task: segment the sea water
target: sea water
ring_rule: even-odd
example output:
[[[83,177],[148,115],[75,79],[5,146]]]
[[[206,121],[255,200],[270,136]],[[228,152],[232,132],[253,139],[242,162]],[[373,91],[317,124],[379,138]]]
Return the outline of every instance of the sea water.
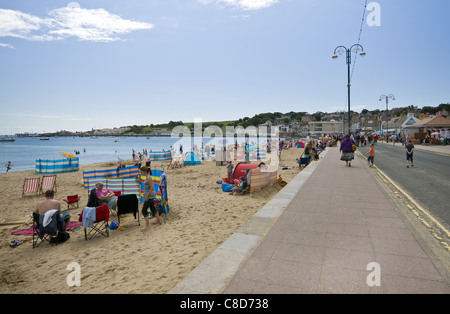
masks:
[[[47,140],[41,140],[38,138],[24,137],[26,138],[18,138],[13,142],[0,142],[0,167],[4,167],[0,171],[1,173],[7,171],[5,166],[10,160],[13,165],[11,171],[15,171],[34,170],[37,159],[48,160],[60,160],[65,158],[59,154],[65,152],[73,154],[79,158],[80,165],[105,162],[116,162],[120,160],[124,160],[131,159],[133,150],[135,151],[136,156],[145,149],[148,151],[168,151],[172,145],[176,144],[179,139],[168,137],[99,137],[95,138],[85,137],[51,137]],[[175,148],[179,149],[179,145]]]
[[[232,139],[225,140],[222,138],[198,137],[88,137],[49,137],[48,140],[42,140],[38,138],[27,137],[21,138],[16,137],[14,142],[0,142],[0,172],[6,172],[6,165],[10,160],[13,166],[10,171],[16,171],[35,170],[36,164],[36,160],[61,160],[65,158],[60,153],[65,152],[73,154],[79,158],[79,165],[85,165],[94,163],[111,162],[132,159],[133,149],[137,157],[144,150],[156,152],[174,150],[175,153],[179,153],[181,145],[184,153],[192,150],[195,145],[199,149],[204,145],[222,145],[226,142],[232,142]],[[247,142],[253,145],[258,139],[238,138],[233,140],[239,143]],[[265,140],[260,139],[262,144]]]

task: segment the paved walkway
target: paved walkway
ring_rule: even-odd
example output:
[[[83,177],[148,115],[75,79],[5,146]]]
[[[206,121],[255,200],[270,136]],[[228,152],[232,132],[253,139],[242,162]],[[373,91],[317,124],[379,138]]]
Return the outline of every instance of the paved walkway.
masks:
[[[450,293],[449,285],[438,270],[439,261],[426,253],[431,251],[421,247],[422,241],[416,239],[394,204],[380,188],[363,162],[356,157],[351,167],[346,167],[344,162],[339,161],[340,153],[336,147],[326,150],[324,158],[311,164],[295,178],[271,201],[173,289],[170,293],[235,293],[242,294],[279,293],[283,294],[306,293]]]

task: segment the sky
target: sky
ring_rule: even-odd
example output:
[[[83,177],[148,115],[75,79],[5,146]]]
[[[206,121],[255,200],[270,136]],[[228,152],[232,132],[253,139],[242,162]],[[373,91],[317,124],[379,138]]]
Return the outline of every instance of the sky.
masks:
[[[386,103],[378,100],[381,94],[393,94],[396,99],[389,102],[389,107],[432,106],[450,102],[450,18],[450,0],[415,1],[399,0],[392,1],[340,0],[80,0],[76,2],[53,0],[0,0],[0,135],[28,132],[83,131],[132,125],[147,125],[178,121],[191,122],[198,118],[204,121],[220,121],[233,120],[267,112],[324,112],[347,111],[347,67],[345,53],[332,60],[335,48],[342,45],[348,48],[359,42],[366,54],[363,58],[352,50],[351,109],[355,111],[385,109]]]

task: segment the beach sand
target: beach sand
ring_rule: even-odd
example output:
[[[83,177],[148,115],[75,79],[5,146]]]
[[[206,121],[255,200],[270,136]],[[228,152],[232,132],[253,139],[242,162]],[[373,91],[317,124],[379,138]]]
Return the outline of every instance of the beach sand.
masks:
[[[152,168],[166,170],[168,181],[168,191],[170,212],[162,225],[156,224],[156,219],[151,219],[149,230],[140,231],[145,222],[141,218],[141,227],[131,214],[121,216],[121,225],[125,230],[111,230],[109,239],[98,235],[86,242],[83,229],[71,232],[68,242],[55,246],[45,242],[33,250],[30,236],[12,235],[11,232],[31,226],[31,219],[27,223],[0,226],[0,293],[142,293],[163,294],[168,292],[230,236],[235,232],[278,192],[282,189],[277,183],[248,195],[230,195],[215,187],[221,187],[216,182],[226,176],[226,168],[211,161],[205,161],[200,165],[167,170],[167,162],[152,162]],[[1,186],[0,195],[0,222],[27,221],[26,215],[33,211],[37,203],[45,198],[38,196],[22,197],[24,178],[42,177],[31,171],[0,173]],[[68,208],[62,200],[69,195],[77,194],[81,195],[80,208],[69,210],[73,220],[78,221],[79,216],[88,199],[88,192],[80,185],[84,171],[115,168],[114,162],[81,166],[78,172],[57,174],[57,192],[55,199],[60,200],[63,209]],[[303,149],[291,148],[283,151],[280,165],[293,167],[289,170],[277,170],[287,183],[300,172],[295,161],[301,154]],[[74,261],[81,266],[81,285],[70,287],[67,283],[67,277],[73,271],[66,266]],[[9,243],[14,239],[24,241],[21,245],[11,249]],[[114,215],[109,219],[116,220]]]

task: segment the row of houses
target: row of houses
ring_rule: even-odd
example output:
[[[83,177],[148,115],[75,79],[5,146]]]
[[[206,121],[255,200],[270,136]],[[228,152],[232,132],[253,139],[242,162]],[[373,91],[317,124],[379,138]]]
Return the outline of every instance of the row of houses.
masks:
[[[374,132],[378,134],[394,134],[405,133],[416,139],[423,139],[427,133],[446,130],[450,130],[450,120],[446,111],[442,111],[434,115],[421,115],[411,112],[397,116],[395,115],[387,121],[384,112],[377,115],[368,115],[356,114],[351,118],[350,127],[352,133],[363,131],[368,132]],[[322,117],[323,121],[316,121],[312,116],[304,116],[301,121],[297,121],[287,124],[275,124],[278,128],[281,136],[308,136],[306,135],[316,136],[324,134],[342,134],[348,132],[348,121],[343,113],[335,113]],[[263,126],[272,126],[269,120]],[[286,116],[280,120],[286,122]]]

